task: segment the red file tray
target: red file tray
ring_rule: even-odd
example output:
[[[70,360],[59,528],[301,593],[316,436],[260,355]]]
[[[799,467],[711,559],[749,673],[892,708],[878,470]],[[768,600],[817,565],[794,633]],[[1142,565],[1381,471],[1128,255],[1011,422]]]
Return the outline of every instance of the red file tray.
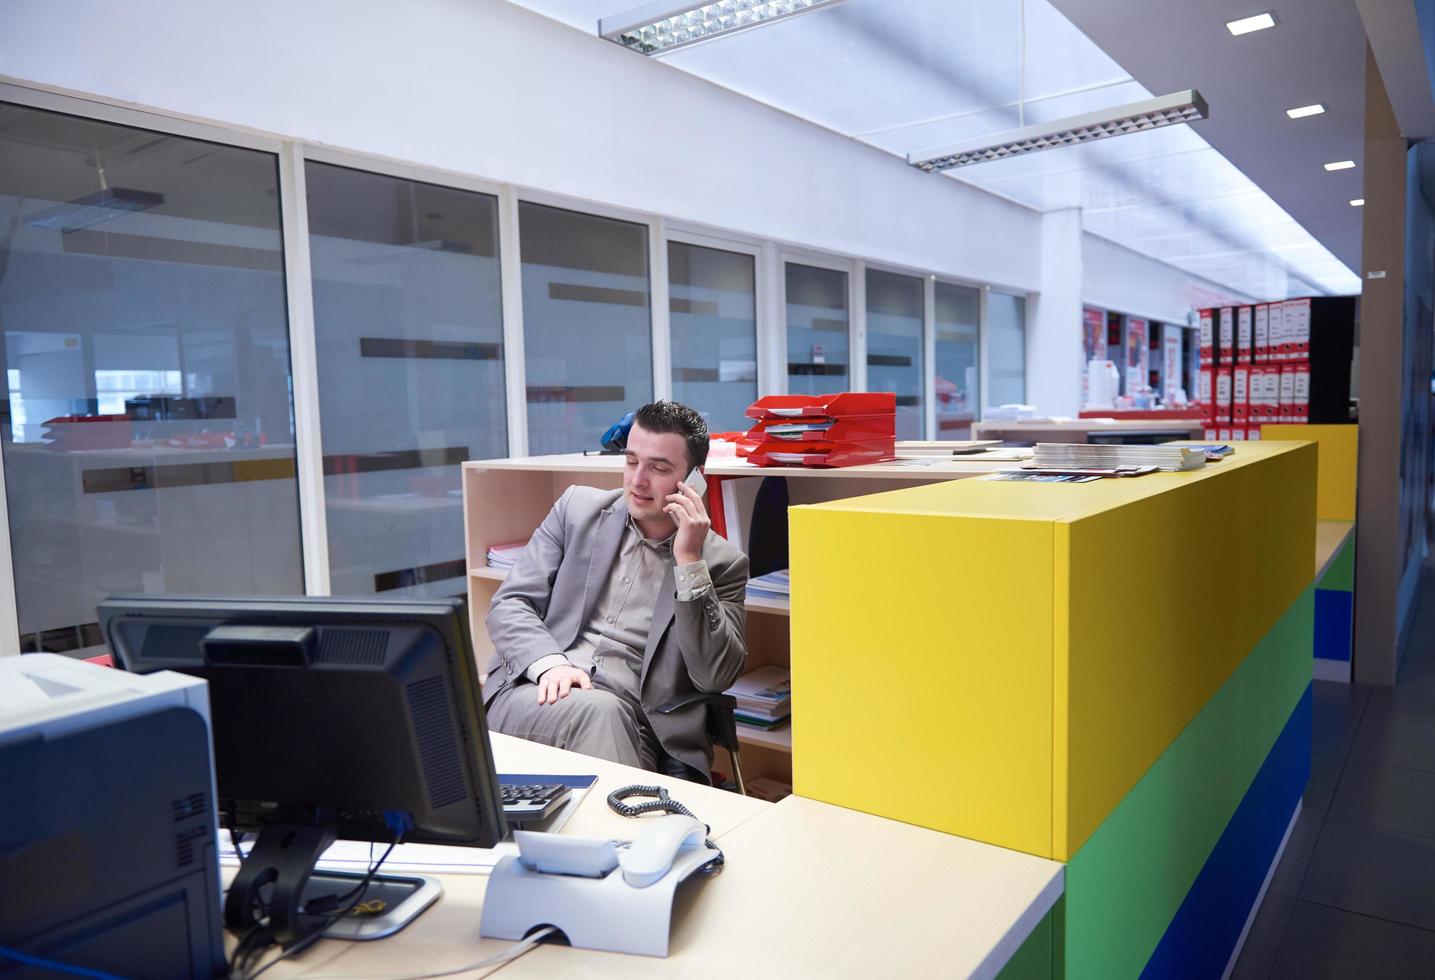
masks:
[[[791,443],[780,446],[764,443],[748,457],[749,462],[758,466],[799,466],[811,468],[834,468],[880,462],[895,457],[893,442],[889,440],[879,440],[874,442],[822,443]]]
[[[835,419],[853,416],[878,415],[895,415],[895,392],[841,392],[821,395],[772,395],[761,398],[749,406],[746,413],[748,417],[761,420],[769,419],[793,422],[802,420],[815,421],[825,418]]]
[[[748,439],[777,445],[804,442],[820,442],[839,443],[854,440],[895,440],[895,415],[876,415],[847,417],[832,420],[827,429],[785,436],[768,432],[772,427],[785,425],[829,421],[825,419],[760,419],[747,434]]]

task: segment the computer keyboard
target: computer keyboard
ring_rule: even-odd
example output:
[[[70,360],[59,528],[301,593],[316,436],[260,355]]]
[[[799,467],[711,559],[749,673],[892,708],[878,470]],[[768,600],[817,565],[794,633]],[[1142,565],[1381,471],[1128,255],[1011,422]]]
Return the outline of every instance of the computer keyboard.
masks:
[[[501,784],[504,816],[509,823],[528,823],[546,819],[559,809],[570,794],[570,787],[559,784]]]

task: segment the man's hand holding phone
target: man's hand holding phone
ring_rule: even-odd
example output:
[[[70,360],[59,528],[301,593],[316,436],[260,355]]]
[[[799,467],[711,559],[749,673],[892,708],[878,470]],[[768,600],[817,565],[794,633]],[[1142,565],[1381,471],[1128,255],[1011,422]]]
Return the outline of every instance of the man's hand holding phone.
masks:
[[[667,495],[664,510],[678,527],[673,544],[674,559],[677,564],[688,564],[702,559],[702,548],[712,523],[701,498],[706,489],[706,482],[699,468],[694,467],[685,480],[678,483],[677,493]]]

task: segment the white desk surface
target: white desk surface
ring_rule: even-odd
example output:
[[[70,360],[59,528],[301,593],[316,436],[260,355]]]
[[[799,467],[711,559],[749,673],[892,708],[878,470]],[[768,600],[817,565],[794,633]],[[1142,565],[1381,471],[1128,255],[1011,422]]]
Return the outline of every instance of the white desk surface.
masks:
[[[1140,433],[1151,432],[1192,432],[1204,430],[1204,422],[1199,419],[1159,419],[1145,420],[1088,418],[1082,419],[1051,420],[987,421],[974,423],[974,433],[1019,433],[1027,431]]]
[[[833,468],[814,468],[795,466],[759,467],[739,458],[710,456],[704,470],[710,476],[734,477],[757,476],[775,476],[805,478],[862,478],[927,482],[955,479],[1013,468],[1016,464],[1010,460],[992,461],[977,453],[959,457],[903,459],[865,465]],[[624,457],[614,455],[602,456],[573,453],[542,456],[466,461],[462,465],[465,470],[546,471],[621,475]]]
[[[501,976],[630,978],[634,974],[686,977],[787,976],[994,976],[1061,895],[1064,869],[1060,863],[796,797],[772,804],[496,734],[491,736],[499,771],[596,774],[600,777],[562,833],[581,836],[632,837],[637,822],[613,814],[605,804],[608,791],[630,783],[661,784],[707,823],[728,861],[721,874],[685,883],[676,902],[670,956],[666,960],[542,945],[499,969]],[[270,970],[269,976],[397,976],[451,969],[500,952],[511,943],[478,937],[486,876],[443,876],[444,896],[402,932],[384,940],[356,943],[328,940]]]

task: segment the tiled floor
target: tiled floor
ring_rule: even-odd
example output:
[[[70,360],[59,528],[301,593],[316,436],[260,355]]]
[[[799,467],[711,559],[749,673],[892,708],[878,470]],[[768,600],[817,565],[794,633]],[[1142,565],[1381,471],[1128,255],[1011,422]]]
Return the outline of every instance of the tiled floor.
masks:
[[[1235,980],[1258,978],[1421,978],[1435,978],[1435,582],[1428,573],[1397,685],[1393,688],[1315,682],[1313,764],[1304,806],[1233,974]]]

